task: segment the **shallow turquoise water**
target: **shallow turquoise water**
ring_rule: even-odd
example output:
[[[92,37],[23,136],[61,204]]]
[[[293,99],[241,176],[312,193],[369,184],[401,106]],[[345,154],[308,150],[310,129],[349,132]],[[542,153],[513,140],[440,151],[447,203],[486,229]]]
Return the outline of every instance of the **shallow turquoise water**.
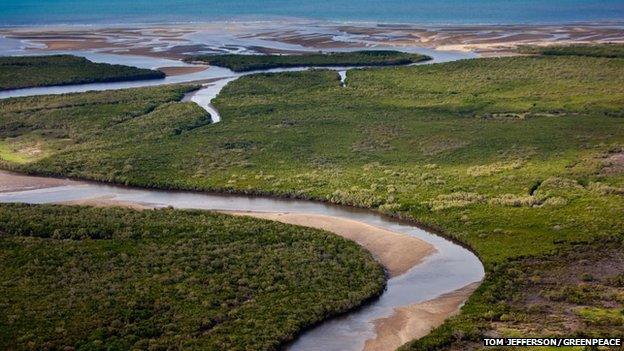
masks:
[[[0,0],[0,26],[47,24],[83,24],[205,22],[217,20],[264,20],[280,18],[299,18],[325,20],[431,24],[503,24],[526,23],[559,23],[601,21],[624,21],[624,0],[581,1],[577,0],[388,0],[168,0]]]

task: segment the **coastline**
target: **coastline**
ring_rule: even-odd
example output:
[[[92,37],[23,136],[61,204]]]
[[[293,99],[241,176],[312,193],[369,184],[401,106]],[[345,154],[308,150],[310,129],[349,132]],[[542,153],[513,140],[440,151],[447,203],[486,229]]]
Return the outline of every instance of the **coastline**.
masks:
[[[132,28],[79,28],[70,26],[55,33],[30,35],[26,30],[15,40],[27,47],[32,44],[27,53],[47,54],[65,50],[72,52],[98,52],[115,54],[126,60],[123,55],[136,55],[179,60],[189,54],[209,50],[220,53],[241,50],[245,53],[261,53],[294,54],[316,50],[337,51],[359,49],[395,48],[408,51],[429,48],[446,51],[475,52],[482,56],[498,56],[518,55],[514,48],[523,45],[558,45],[614,42],[623,42],[622,28],[605,24],[511,25],[416,26],[408,24],[376,23],[343,23],[324,32],[324,28],[311,24],[310,32],[292,32],[291,28],[284,27],[272,32],[263,29],[251,34],[232,22],[233,31],[205,29],[205,24],[196,24],[184,30],[170,25],[139,25]],[[457,314],[463,304],[480,283],[474,283],[437,297],[429,296],[416,303],[411,302],[393,309],[380,318],[374,319],[374,336],[366,340],[365,350],[393,350],[404,343],[426,335],[450,316]],[[271,213],[227,212],[231,214],[246,215],[294,224],[315,226],[336,233],[336,226],[346,227],[352,235],[349,239],[357,241],[383,263],[391,277],[398,277],[411,267],[422,264],[427,255],[412,256],[410,260],[390,261],[405,256],[395,253],[385,258],[381,256],[410,246],[411,242],[392,239],[397,247],[375,243],[366,246],[366,237],[361,227],[325,216],[316,219],[306,214],[278,212]],[[124,206],[139,210],[154,208],[148,203],[123,201],[111,196],[97,196],[89,199],[59,202],[68,205],[107,206]],[[51,179],[49,184],[18,183],[16,186],[26,190],[66,184],[71,181]],[[168,76],[193,73],[192,68],[176,68],[174,64],[170,67],[163,65]],[[421,289],[427,279],[421,279],[412,284],[417,289]],[[235,46],[227,45],[228,34],[234,36]],[[143,39],[143,28],[148,28],[149,35]],[[2,38],[0,28],[0,53],[4,48]],[[4,184],[0,175],[0,196]],[[216,43],[214,38],[223,39],[223,44]],[[362,307],[377,303],[369,301]],[[425,250],[421,247],[409,251]]]
[[[228,54],[232,53],[253,54],[294,54],[324,51],[347,51],[367,49],[394,49],[409,52],[416,52],[423,49],[446,51],[474,52],[486,56],[509,55],[520,45],[560,45],[592,43],[624,43],[624,24],[611,22],[597,23],[481,25],[451,25],[445,26],[379,23],[299,21],[285,21],[273,22],[224,22],[169,24],[141,24],[118,26],[96,25],[92,26],[68,25],[9,27],[0,28],[0,54],[40,54],[79,51],[90,51],[123,55],[137,55],[180,60],[188,56],[200,54]]]

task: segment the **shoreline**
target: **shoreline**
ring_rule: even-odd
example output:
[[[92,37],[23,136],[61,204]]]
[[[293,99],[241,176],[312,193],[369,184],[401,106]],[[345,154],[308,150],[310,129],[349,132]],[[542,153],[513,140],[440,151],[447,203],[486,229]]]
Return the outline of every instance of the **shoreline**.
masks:
[[[416,335],[426,335],[428,331],[435,327],[435,323],[442,323],[448,316],[458,312],[462,303],[474,290],[467,286],[453,292],[442,295],[434,299],[394,309],[394,313],[390,316],[376,320],[375,332],[376,337],[367,341],[366,350],[392,349],[404,341],[413,339],[409,333]],[[470,51],[477,51],[484,55],[500,56],[510,54],[515,54],[507,45],[525,45],[522,40],[540,40],[541,36],[528,38],[524,37],[520,38],[512,35],[494,38],[485,36],[476,39],[457,34],[468,43],[455,44],[450,42],[441,48]],[[95,204],[102,202],[114,202],[113,199],[100,198],[102,199],[88,199]],[[270,216],[283,216],[291,213],[269,213]],[[123,203],[117,203],[110,206],[128,205]],[[548,43],[566,43],[563,41],[554,41]],[[427,326],[422,325],[423,319],[428,322]],[[418,221],[408,219],[412,224]],[[441,233],[446,239],[450,236]],[[440,316],[445,316],[440,320],[436,319]],[[144,204],[137,204],[137,209]],[[510,37],[514,39],[520,41],[511,41]],[[439,229],[432,232],[440,233]],[[474,283],[476,289],[479,283]],[[81,204],[91,205],[89,202]],[[477,39],[481,42],[473,42]],[[247,212],[240,215],[248,215]],[[268,216],[264,212],[262,216]]]
[[[136,55],[175,59],[200,54],[227,54],[231,53],[258,54],[266,53],[289,54],[323,51],[347,51],[367,49],[394,49],[409,52],[416,52],[423,49],[456,52],[473,52],[491,56],[512,54],[517,47],[523,45],[560,45],[602,43],[624,43],[624,22],[587,22],[552,24],[465,24],[429,25],[394,23],[309,21],[284,20],[276,22],[262,21],[253,22],[247,21],[187,23],[177,25],[169,23],[162,24],[100,25],[56,25],[42,26],[0,27],[0,45],[4,39],[11,41],[0,52],[15,54],[49,53],[63,51],[92,51],[125,55]]]

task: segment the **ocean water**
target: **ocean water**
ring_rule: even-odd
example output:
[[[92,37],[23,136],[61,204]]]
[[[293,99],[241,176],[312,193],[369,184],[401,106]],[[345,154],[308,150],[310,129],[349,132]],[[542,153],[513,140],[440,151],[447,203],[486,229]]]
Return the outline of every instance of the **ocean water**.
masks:
[[[130,0],[0,0],[0,26],[63,24],[128,24],[251,20],[294,19],[365,22],[408,23],[436,25],[471,24],[556,24],[578,22],[624,21],[624,0],[583,1],[579,0]]]

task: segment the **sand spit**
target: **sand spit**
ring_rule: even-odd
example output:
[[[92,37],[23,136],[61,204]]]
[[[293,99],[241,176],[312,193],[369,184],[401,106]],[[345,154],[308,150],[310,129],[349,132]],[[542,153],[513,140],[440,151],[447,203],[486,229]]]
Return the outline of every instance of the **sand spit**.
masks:
[[[162,67],[158,68],[158,70],[164,73],[168,76],[173,76],[182,75],[200,72],[205,71],[210,66],[180,66],[178,67]]]
[[[476,290],[480,282],[471,284],[452,292],[440,296],[434,299],[404,307],[395,308],[393,315],[389,317],[376,320],[375,325],[376,338],[369,340],[366,342],[364,351],[391,351],[412,340],[424,337],[433,329],[439,326],[449,317],[457,314],[463,304],[472,293]]]
[[[0,171],[0,193],[30,190],[54,187],[70,185],[74,182],[64,179],[48,178],[14,174],[8,172]]]

